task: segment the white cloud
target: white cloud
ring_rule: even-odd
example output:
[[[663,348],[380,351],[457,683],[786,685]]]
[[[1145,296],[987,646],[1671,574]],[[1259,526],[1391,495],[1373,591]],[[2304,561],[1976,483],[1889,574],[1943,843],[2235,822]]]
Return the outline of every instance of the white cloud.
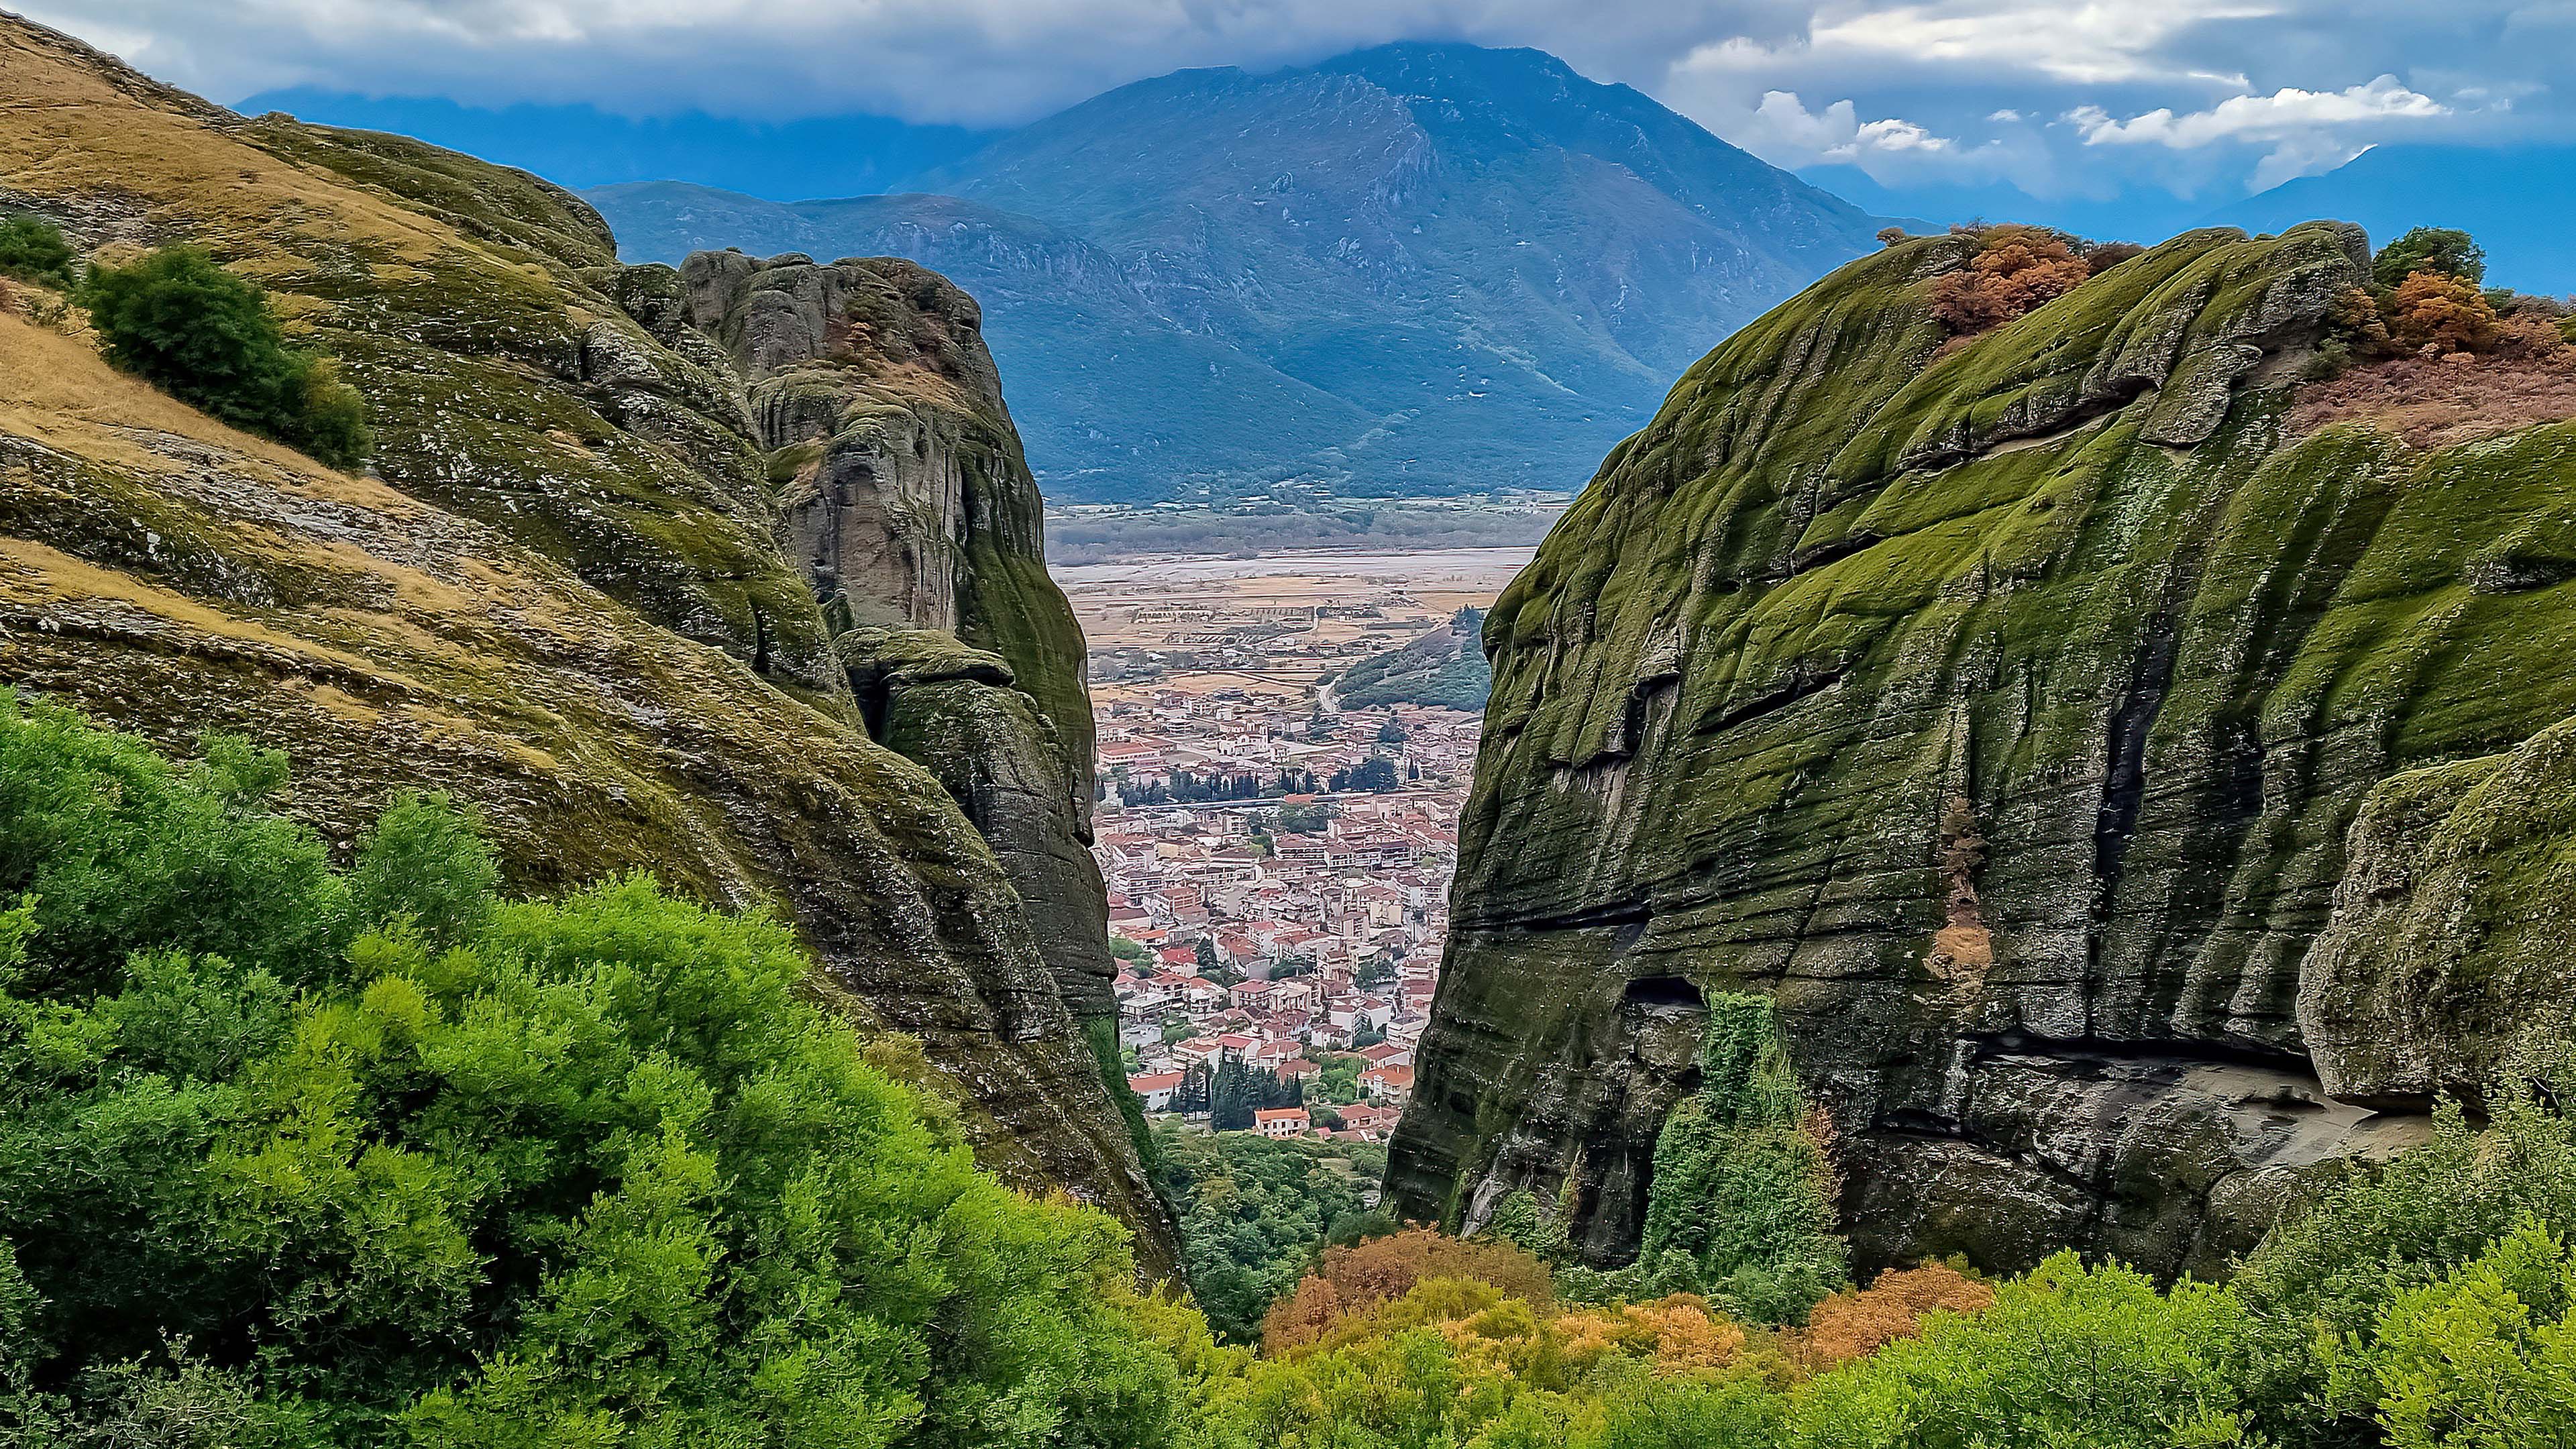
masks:
[[[2005,178],[2034,193],[2147,186],[2186,192],[2326,167],[2379,139],[2561,139],[2573,126],[2564,62],[2576,44],[2575,0],[2012,0],[32,0],[45,18],[221,102],[288,85],[447,97],[466,103],[589,102],[629,116],[697,110],[764,121],[859,111],[979,125],[1013,124],[1127,82],[1192,65],[1267,69],[1400,38],[1538,46],[1598,79],[1628,82],[1776,163],[1856,163],[1875,175]],[[1799,96],[1838,98],[1811,112]]]
[[[1910,119],[1891,117],[1862,121],[1855,102],[1845,98],[1811,111],[1795,91],[1767,91],[1751,110],[1717,119],[1716,129],[1730,141],[1777,165],[1790,168],[1853,164],[1875,179],[1891,185],[1932,180],[1990,180],[2020,171],[2044,172],[2044,158],[2035,162],[1994,142],[1971,146]]]
[[[2269,95],[2237,95],[2204,110],[2182,114],[2162,107],[2121,120],[2098,106],[2079,106],[2064,115],[2086,146],[2154,146],[2182,152],[2227,144],[2264,146],[2265,152],[2247,181],[2257,191],[2300,176],[2317,174],[2348,163],[2381,137],[2453,116],[2453,108],[2384,74],[2369,82],[2326,93],[2287,86]]]
[[[2064,118],[2078,129],[2086,145],[2157,144],[2176,149],[2191,149],[2223,141],[2267,142],[2311,137],[2322,130],[2397,122],[2422,121],[2451,115],[2451,108],[2400,83],[2393,75],[2383,74],[2370,82],[2337,92],[2315,92],[2287,86],[2268,96],[2237,95],[2205,110],[2178,116],[2171,108],[2158,108],[2122,121],[2098,106],[2076,107]]]

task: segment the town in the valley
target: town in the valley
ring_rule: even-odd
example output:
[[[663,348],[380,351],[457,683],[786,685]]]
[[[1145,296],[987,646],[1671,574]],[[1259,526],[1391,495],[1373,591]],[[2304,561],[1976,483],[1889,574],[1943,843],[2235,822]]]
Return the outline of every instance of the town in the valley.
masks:
[[[1401,702],[1346,706],[1330,686],[1355,663],[1405,644],[1490,600],[1529,551],[1494,549],[1423,555],[1086,566],[1058,570],[1090,640],[1099,770],[1094,850],[1107,884],[1120,1030],[1131,1085],[1149,1112],[1222,1131],[1383,1141],[1413,1085],[1416,1045],[1429,1016],[1448,924],[1448,887],[1482,718],[1477,710]]]

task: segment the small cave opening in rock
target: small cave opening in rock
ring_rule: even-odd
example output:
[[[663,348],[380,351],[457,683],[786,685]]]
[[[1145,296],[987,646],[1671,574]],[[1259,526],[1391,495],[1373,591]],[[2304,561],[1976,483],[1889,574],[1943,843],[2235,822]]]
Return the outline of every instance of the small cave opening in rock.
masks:
[[[1703,991],[1687,978],[1675,975],[1658,975],[1633,979],[1623,988],[1622,1001],[1627,1006],[1679,1008],[1690,1010],[1705,1010],[1706,1003]]]

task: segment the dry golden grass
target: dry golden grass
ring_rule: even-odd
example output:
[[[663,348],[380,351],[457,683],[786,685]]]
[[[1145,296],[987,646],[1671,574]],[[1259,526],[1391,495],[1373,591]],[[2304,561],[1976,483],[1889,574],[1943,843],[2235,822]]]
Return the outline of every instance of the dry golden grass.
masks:
[[[461,244],[458,237],[417,214],[351,186],[344,180],[288,162],[226,133],[238,121],[227,112],[147,79],[69,39],[18,21],[0,21],[0,173],[12,188],[34,199],[118,197],[133,205],[133,223],[150,234],[220,234],[230,259],[251,273],[305,267],[322,254],[360,242],[393,257],[420,261]]]
[[[2576,353],[2562,351],[2557,354],[2477,357],[2460,352],[2436,359],[2404,358],[2352,369],[2334,380],[2302,387],[2293,406],[2290,427],[2299,434],[2340,423],[2363,423],[2378,427],[2419,448],[2444,447],[2576,417]]]

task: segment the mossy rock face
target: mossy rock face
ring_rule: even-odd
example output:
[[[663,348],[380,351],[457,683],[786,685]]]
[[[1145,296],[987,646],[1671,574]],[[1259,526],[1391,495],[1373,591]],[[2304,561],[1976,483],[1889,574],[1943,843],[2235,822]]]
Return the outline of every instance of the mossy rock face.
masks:
[[[1954,238],[1918,239],[1850,265],[1735,336],[1686,374],[1653,424],[1619,447],[1486,622],[1495,683],[1454,893],[1452,953],[1389,1179],[1399,1213],[1434,1215],[1500,1188],[1577,1186],[1576,1240],[1604,1262],[1630,1251],[1650,1141],[1624,1103],[1675,1089],[1632,1045],[1638,983],[1771,992],[1801,1067],[1839,1129],[1848,1219],[1874,1262],[1963,1250],[2010,1268],[2062,1243],[2120,1252],[2165,1273],[2221,1259],[2277,1181],[2406,1139],[2412,1125],[2326,1100],[2410,1108],[2495,1059],[2495,1032],[2430,1006],[2400,1071],[2329,1046],[2319,1024],[2340,1011],[2348,1042],[2439,911],[2338,897],[2356,849],[2449,861],[2438,909],[2530,921],[2568,822],[2535,823],[2547,846],[2505,862],[2498,832],[2355,831],[2374,790],[2409,771],[2511,751],[2576,711],[2576,596],[2566,589],[2576,458],[2565,424],[2428,455],[2352,430],[2286,437],[2285,399],[2331,298],[2362,273],[2358,229],[2316,222],[2270,239],[2198,231],[2123,263],[2011,325],[1945,347],[1926,290],[1967,254]],[[2506,933],[2470,921],[2451,979],[2503,968]],[[2499,1000],[2567,988],[2568,972],[2524,953]],[[2328,960],[2342,1007],[2302,1001]]]
[[[106,366],[86,341],[0,315],[0,680],[183,751],[203,729],[235,730],[294,759],[294,811],[345,850],[396,788],[444,788],[481,811],[517,888],[544,892],[639,868],[731,908],[773,904],[792,918],[823,964],[817,984],[863,1022],[910,1032],[958,1093],[982,1160],[1030,1191],[1069,1190],[1137,1225],[1139,1259],[1158,1274],[1172,1265],[1170,1227],[1080,1024],[1066,1005],[1012,877],[939,777],[869,737],[817,597],[778,546],[775,496],[730,355],[681,319],[677,273],[613,268],[588,209],[539,181],[410,143],[231,117],[39,27],[0,16],[0,68],[23,103],[0,114],[0,187],[65,216],[111,218],[123,238],[196,240],[267,285],[300,339],[336,357],[367,396],[382,443],[374,477],[351,477],[235,431]],[[1042,750],[1048,721],[1004,709],[960,747]],[[933,667],[925,650],[912,677],[946,689],[976,677]]]
[[[1062,991],[1079,1016],[1112,1016],[1105,896],[1089,850],[1095,753],[1083,639],[1066,600],[1044,569],[1041,499],[1013,428],[973,299],[936,274],[899,258],[817,263],[796,253],[759,262],[736,253],[698,253],[676,274],[681,318],[726,351],[746,382],[754,435],[771,457],[781,545],[820,600],[851,688],[880,739],[932,769],[984,831],[1031,906]],[[659,317],[667,269],[653,270],[646,305]],[[961,688],[930,690],[944,667]],[[1000,665],[999,674],[963,663],[969,654]],[[946,704],[962,711],[953,721],[932,718]]]

